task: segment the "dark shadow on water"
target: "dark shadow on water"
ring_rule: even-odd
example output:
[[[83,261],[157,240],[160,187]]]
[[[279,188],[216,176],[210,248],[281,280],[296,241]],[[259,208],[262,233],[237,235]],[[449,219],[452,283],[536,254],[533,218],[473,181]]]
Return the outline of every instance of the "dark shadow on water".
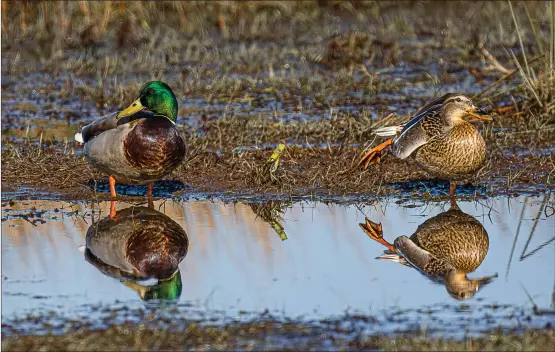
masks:
[[[163,180],[155,182],[153,190],[153,196],[162,198],[167,197],[171,197],[174,193],[189,187],[181,181],[169,180]],[[116,192],[118,195],[135,196],[147,196],[147,185],[132,185],[116,184]],[[87,186],[91,188],[94,192],[96,186],[96,192],[105,193],[109,193],[109,183],[106,181],[102,181],[88,180]]]
[[[413,193],[414,192],[419,194],[428,193],[433,196],[442,196],[449,195],[449,182],[442,180],[415,180],[417,181],[397,182],[387,184],[397,191]],[[461,196],[459,195],[471,196],[475,194],[482,195],[486,195],[486,189],[485,185],[473,184],[467,183],[469,184],[461,184],[457,185],[455,195]]]

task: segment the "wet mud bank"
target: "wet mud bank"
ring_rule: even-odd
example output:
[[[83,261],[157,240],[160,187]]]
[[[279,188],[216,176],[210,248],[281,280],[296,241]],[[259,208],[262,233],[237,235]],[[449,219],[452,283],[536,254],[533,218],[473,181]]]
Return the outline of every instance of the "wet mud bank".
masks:
[[[392,351],[415,350],[442,350],[446,351],[477,350],[499,351],[512,350],[552,351],[555,346],[555,335],[552,328],[515,332],[499,330],[486,332],[478,337],[469,336],[462,339],[439,337],[431,337],[429,333],[423,330],[399,332],[395,337],[383,334],[369,335],[361,323],[366,317],[346,317],[339,321],[318,322],[314,324],[291,321],[284,322],[265,319],[249,322],[214,325],[185,321],[173,321],[174,327],[156,327],[143,323],[138,324],[128,323],[113,325],[103,329],[92,329],[85,327],[71,327],[62,334],[18,335],[11,326],[3,327],[2,349],[10,351],[43,349],[63,351],[130,350],[188,350],[192,349],[217,350],[243,349],[248,350],[288,350],[295,351],[300,349],[335,350],[379,350]]]
[[[390,155],[386,155],[381,165],[372,165],[366,171],[355,166],[363,151],[362,147],[354,148],[327,147],[321,148],[288,146],[280,161],[280,165],[270,181],[261,172],[266,161],[272,153],[272,149],[235,152],[214,152],[203,150],[192,151],[181,167],[165,179],[155,184],[154,197],[194,197],[199,194],[218,197],[257,197],[261,199],[301,197],[337,198],[357,196],[365,198],[393,196],[418,197],[424,199],[434,199],[448,195],[448,182],[439,180],[434,180],[413,163],[396,159]],[[109,196],[106,177],[90,167],[84,157],[53,149],[38,149],[34,146],[12,144],[9,150],[2,150],[2,199],[57,199],[72,200],[105,199]],[[552,155],[534,149],[519,153],[505,153],[492,151],[483,170],[458,188],[457,197],[479,197],[505,195],[536,194],[552,190],[555,165]],[[146,187],[133,187],[118,185],[117,191],[122,199],[146,195]]]

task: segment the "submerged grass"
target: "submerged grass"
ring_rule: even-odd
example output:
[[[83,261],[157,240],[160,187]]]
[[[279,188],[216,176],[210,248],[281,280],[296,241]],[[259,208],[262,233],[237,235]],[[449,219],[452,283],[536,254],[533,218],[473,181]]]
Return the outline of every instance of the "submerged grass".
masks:
[[[498,332],[491,332],[479,337],[469,337],[462,341],[448,338],[431,338],[414,332],[405,337],[370,336],[360,335],[350,337],[348,334],[342,334],[340,329],[314,327],[306,324],[292,323],[253,322],[246,324],[238,324],[227,326],[205,326],[197,324],[190,324],[181,331],[171,331],[167,329],[151,328],[142,325],[127,324],[112,326],[106,329],[98,330],[81,329],[60,335],[42,335],[4,336],[2,340],[2,349],[8,351],[27,350],[87,351],[108,350],[112,351],[143,350],[182,350],[199,349],[222,350],[297,350],[301,349],[368,350],[401,351],[411,350],[420,351],[424,350],[443,351],[474,351],[478,350],[497,351],[552,351],[555,347],[555,337],[552,329],[540,330],[528,330],[521,334]]]

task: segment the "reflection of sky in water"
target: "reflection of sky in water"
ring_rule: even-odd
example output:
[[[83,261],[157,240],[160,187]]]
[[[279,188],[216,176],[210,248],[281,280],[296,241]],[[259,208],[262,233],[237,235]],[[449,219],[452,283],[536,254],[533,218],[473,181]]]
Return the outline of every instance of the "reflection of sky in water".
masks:
[[[189,252],[180,266],[183,286],[180,302],[190,302],[201,307],[232,312],[239,310],[253,311],[278,310],[290,316],[318,313],[318,315],[341,314],[347,309],[370,313],[389,307],[413,308],[444,303],[457,303],[448,294],[444,286],[435,284],[414,270],[395,263],[375,260],[384,251],[381,246],[367,237],[357,224],[364,221],[364,214],[355,206],[326,205],[321,203],[297,203],[285,213],[283,223],[288,239],[282,242],[269,225],[255,215],[249,205],[202,201],[181,203],[167,202],[160,210],[184,227],[190,239]],[[12,207],[46,209],[65,206],[79,211],[77,216],[69,216],[64,212],[46,212],[44,218],[59,218],[34,225],[24,220],[10,218],[2,222],[3,314],[7,318],[37,309],[60,309],[68,313],[83,304],[126,302],[134,304],[139,300],[137,294],[116,280],[103,275],[94,267],[85,261],[78,247],[84,244],[88,224],[80,217],[84,212],[89,223],[90,208],[85,203],[71,204],[66,202],[31,201]],[[461,210],[476,217],[488,231],[490,244],[489,251],[482,265],[468,277],[473,278],[498,273],[499,277],[465,303],[480,301],[519,306],[531,306],[523,286],[540,308],[550,308],[555,283],[554,272],[555,262],[553,238],[555,234],[554,217],[545,218],[554,210],[548,208],[534,224],[544,198],[521,197],[516,199],[495,199],[476,202],[459,202]],[[407,208],[391,202],[362,208],[371,220],[382,223],[385,238],[390,241],[401,235],[411,235],[418,225],[430,217],[448,209],[447,203]],[[534,254],[520,261],[531,231],[536,227],[525,252]],[[102,217],[107,215],[108,203],[101,203]],[[514,250],[508,274],[507,267],[514,243]],[[10,214],[6,207],[2,218]],[[129,206],[121,203],[118,208]]]

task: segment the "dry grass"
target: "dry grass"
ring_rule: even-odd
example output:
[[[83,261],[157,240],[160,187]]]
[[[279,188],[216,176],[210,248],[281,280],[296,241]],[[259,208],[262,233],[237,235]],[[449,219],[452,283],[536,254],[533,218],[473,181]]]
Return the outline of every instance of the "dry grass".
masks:
[[[345,194],[371,194],[377,196],[399,194],[405,192],[394,187],[393,183],[409,181],[420,182],[430,177],[410,163],[386,156],[382,165],[375,166],[363,171],[354,167],[364,148],[348,143],[365,138],[363,132],[359,135],[353,133],[345,138],[346,143],[333,146],[320,146],[313,144],[287,147],[280,159],[280,165],[270,180],[260,171],[272,153],[272,149],[234,150],[234,141],[226,134],[229,130],[223,128],[224,138],[220,139],[217,130],[211,131],[202,138],[196,137],[188,139],[191,150],[187,161],[168,178],[182,181],[197,191],[210,192],[252,192],[275,193],[286,195],[304,195],[309,194],[339,196]],[[78,194],[82,198],[96,197],[91,189],[85,186],[91,180],[103,180],[104,176],[92,169],[83,158],[69,152],[60,151],[54,146],[39,147],[35,143],[11,144],[2,153],[2,187],[4,191],[26,186],[61,192],[61,198],[71,198]],[[511,137],[492,135],[487,142],[492,145],[486,168],[471,182],[487,187],[487,194],[523,192],[539,192],[552,188],[550,176],[555,167],[551,154],[536,152],[539,146],[550,147],[553,135],[546,133],[519,134]],[[337,135],[345,130],[333,130],[333,125],[321,126],[313,138],[328,138],[338,142]],[[239,141],[247,140],[250,133],[264,140],[266,135],[260,130],[240,130],[235,126],[233,130],[235,134],[245,133],[244,138],[236,137]],[[278,129],[268,134],[281,133],[280,138],[288,135]],[[433,196],[426,191],[421,197]],[[507,149],[506,144],[513,145],[512,149]]]
[[[208,103],[215,97],[253,95],[257,92],[280,96],[287,93],[302,96],[310,96],[323,103],[335,93],[361,90],[373,94],[390,84],[386,81],[378,82],[375,69],[386,68],[400,62],[419,63],[436,56],[439,50],[443,59],[468,68],[483,57],[473,43],[477,40],[490,50],[502,64],[512,64],[513,58],[504,49],[518,47],[521,37],[530,55],[547,54],[549,35],[545,33],[549,18],[543,2],[520,4],[516,16],[520,23],[532,23],[515,31],[508,3],[479,3],[385,2],[329,2],[325,4],[313,2],[245,2],[239,3],[217,2],[118,2],[81,1],[65,3],[4,2],[3,7],[3,73],[17,76],[31,72],[49,72],[55,77],[72,72],[73,77],[93,77],[97,82],[95,89],[109,87],[120,98],[119,90],[132,92],[144,79],[163,78],[185,96],[202,96]],[[81,93],[96,99],[98,95],[89,90]],[[481,24],[474,29],[468,27],[468,21]],[[525,52],[516,50],[517,58],[524,59]]]
[[[2,2],[3,97],[29,102],[3,105],[2,132],[20,131],[47,116],[52,122],[67,123],[74,129],[97,114],[107,113],[130,102],[145,79],[159,78],[169,82],[181,102],[180,118],[191,151],[187,163],[171,176],[203,191],[262,191],[298,194],[315,192],[327,194],[362,193],[383,194],[394,191],[388,183],[424,179],[428,176],[408,164],[386,157],[384,165],[364,171],[353,168],[364,147],[373,140],[372,128],[404,121],[442,84],[454,90],[470,76],[494,82],[474,99],[501,115],[494,124],[482,126],[490,151],[487,168],[474,180],[500,191],[550,188],[555,167],[549,151],[552,147],[555,116],[553,51],[555,12],[553,3],[393,2],[166,2]],[[84,159],[71,154],[72,142],[57,142],[36,147],[38,141],[24,142],[16,138],[3,138],[2,161],[2,190],[31,186],[74,192],[89,180],[104,177],[89,168]],[[275,145],[282,141],[288,145],[273,181],[267,183],[260,171]],[[440,66],[436,74],[429,73],[431,67]]]
[[[412,350],[417,351],[427,350],[436,351],[474,351],[478,350],[497,351],[552,351],[555,347],[555,340],[552,330],[528,330],[521,334],[497,332],[492,332],[479,337],[469,337],[463,341],[446,338],[431,338],[412,333],[413,337],[398,337],[354,335],[350,337],[337,331],[333,327],[325,328],[296,323],[252,322],[252,323],[213,327],[196,324],[188,324],[186,328],[180,331],[171,331],[167,329],[149,328],[142,325],[124,324],[96,331],[83,328],[78,331],[66,333],[62,335],[25,335],[16,337],[3,337],[2,349],[7,351],[24,350],[88,351],[107,350],[113,351],[144,350],[184,350],[197,349],[234,350],[301,350],[328,348],[343,350],[369,350],[402,351]]]

